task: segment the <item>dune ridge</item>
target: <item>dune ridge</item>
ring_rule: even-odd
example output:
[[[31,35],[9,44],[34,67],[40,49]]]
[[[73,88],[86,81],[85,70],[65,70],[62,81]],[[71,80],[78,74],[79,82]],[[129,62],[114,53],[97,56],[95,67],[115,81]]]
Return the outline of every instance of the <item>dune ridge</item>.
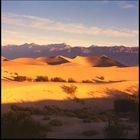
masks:
[[[77,57],[73,58],[74,59],[66,57],[60,55],[49,57],[48,57],[47,56],[34,58],[18,58],[11,60],[13,62],[27,64],[36,65],[40,64],[39,65],[43,64],[54,65],[58,65],[62,64],[64,65],[68,63],[69,64],[76,65],[80,65],[96,67],[106,67],[115,66],[120,67],[124,67],[126,66],[117,61],[110,58],[105,55],[97,56],[75,56]],[[3,57],[2,60],[7,60],[7,59]]]

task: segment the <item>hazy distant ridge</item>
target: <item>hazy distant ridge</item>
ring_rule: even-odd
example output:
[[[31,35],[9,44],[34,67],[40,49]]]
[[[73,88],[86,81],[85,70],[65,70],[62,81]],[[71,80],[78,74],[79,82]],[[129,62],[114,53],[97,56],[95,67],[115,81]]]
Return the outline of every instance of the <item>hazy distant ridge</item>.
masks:
[[[93,45],[88,47],[79,47],[81,46],[75,47],[71,47],[71,46],[64,43],[60,44],[39,45],[37,44],[31,43],[31,44],[26,43],[22,45],[12,45],[2,46],[2,56],[7,57],[5,58],[13,59],[19,57],[34,57],[51,56],[62,55],[71,58],[77,56],[91,56],[106,55],[111,58],[116,60],[126,65],[134,66],[138,65],[138,59],[139,51],[138,47],[134,47],[118,46],[113,46],[109,47],[105,46],[97,46]]]

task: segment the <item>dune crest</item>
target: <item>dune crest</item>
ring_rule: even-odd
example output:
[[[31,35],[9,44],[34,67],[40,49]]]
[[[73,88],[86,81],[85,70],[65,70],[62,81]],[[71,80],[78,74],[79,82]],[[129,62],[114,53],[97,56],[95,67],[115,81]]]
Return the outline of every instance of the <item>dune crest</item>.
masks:
[[[58,56],[46,57],[40,57],[36,58],[36,60],[41,62],[50,64],[51,65],[56,65],[69,62],[67,58],[59,55]]]
[[[126,66],[117,61],[112,59],[105,55],[97,56],[76,56],[76,57],[72,59],[72,58],[65,57],[60,55],[56,55],[58,56],[54,56],[48,57],[48,56],[33,58],[18,58],[11,60],[11,62],[32,65],[61,65],[59,64],[68,65],[72,65],[76,66],[80,65],[94,67],[108,67],[115,66],[120,67],[124,67]],[[2,58],[3,61],[6,61],[9,60],[3,57]]]
[[[1,56],[1,61],[8,61],[10,59],[5,58],[7,57]]]
[[[110,58],[105,55],[100,55],[102,56],[87,56],[89,57],[83,56],[78,56],[73,59],[72,62],[75,63],[88,66],[99,67],[104,67],[115,66],[122,67],[126,66],[117,61]]]
[[[38,61],[34,58],[17,58],[11,61],[13,62],[25,64],[36,65],[40,65],[44,63]]]

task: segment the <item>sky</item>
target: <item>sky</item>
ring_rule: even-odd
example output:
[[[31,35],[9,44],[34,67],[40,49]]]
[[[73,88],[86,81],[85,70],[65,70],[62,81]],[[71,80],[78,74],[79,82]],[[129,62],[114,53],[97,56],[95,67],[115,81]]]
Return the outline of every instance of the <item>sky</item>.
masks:
[[[87,47],[91,45],[104,45],[108,46],[117,45],[123,45],[132,47],[134,46],[138,46],[138,7],[138,1],[134,0],[128,1],[109,1],[105,0],[97,1],[9,1],[3,0],[2,3],[2,45],[13,44],[20,44],[29,43],[44,44],[65,43],[74,46],[83,46]]]

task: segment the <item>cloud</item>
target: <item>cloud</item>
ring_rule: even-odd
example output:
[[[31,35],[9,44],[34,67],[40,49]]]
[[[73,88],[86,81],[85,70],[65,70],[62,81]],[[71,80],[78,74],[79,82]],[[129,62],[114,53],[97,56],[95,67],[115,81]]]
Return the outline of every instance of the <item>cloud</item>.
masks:
[[[124,9],[131,9],[135,8],[135,5],[127,2],[126,1],[122,1],[121,3],[120,1],[120,7]]]
[[[104,45],[108,46],[119,45],[134,46],[138,46],[138,38],[132,39],[116,38],[112,40],[111,38],[107,39],[104,37],[97,37],[85,38],[75,37],[71,38],[68,36],[57,36],[51,35],[44,33],[37,35],[39,34],[35,34],[35,32],[26,32],[22,31],[8,30],[2,30],[2,45],[12,44],[16,44],[18,45],[23,44],[27,42],[28,43],[45,44],[58,43],[62,43],[64,42],[70,45],[75,46],[75,45],[82,46],[89,46],[93,44],[100,45]]]
[[[118,37],[118,38],[125,37],[123,38],[133,37],[137,36],[138,32],[135,30],[128,30],[128,29],[124,31],[122,29],[118,30],[114,29],[109,29],[102,28],[95,26],[88,26],[78,23],[64,23],[56,21],[51,20],[46,18],[42,18],[34,16],[24,15],[20,15],[12,13],[7,13],[2,15],[2,23],[4,24],[8,24],[14,26],[26,27],[33,28],[36,30],[50,31],[54,31],[67,33],[78,34],[87,35],[94,36],[92,35],[101,36]]]

